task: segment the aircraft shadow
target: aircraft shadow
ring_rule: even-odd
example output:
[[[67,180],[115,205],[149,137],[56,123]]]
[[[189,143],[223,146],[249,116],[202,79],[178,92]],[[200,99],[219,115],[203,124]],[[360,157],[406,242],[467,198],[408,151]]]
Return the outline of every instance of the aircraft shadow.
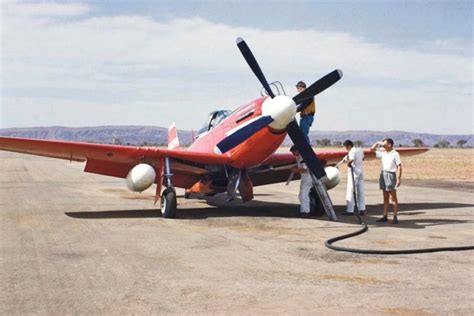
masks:
[[[362,221],[368,225],[373,226],[394,228],[415,229],[422,229],[427,227],[434,226],[452,224],[461,224],[472,223],[472,220],[465,220],[442,218],[423,218],[413,219],[405,216],[410,215],[415,215],[408,213],[407,214],[399,213],[398,218],[400,223],[396,225],[391,225],[392,216],[389,212],[388,221],[389,222],[381,223],[375,221],[380,218],[382,214],[361,216]],[[339,222],[352,223],[358,223],[357,216],[338,216]],[[425,212],[417,212],[417,214],[422,214]]]
[[[244,204],[239,201],[235,201],[228,204],[220,200],[214,201],[210,199],[206,202],[211,206],[207,207],[193,208],[178,207],[177,214],[177,220],[184,219],[199,220],[216,217],[264,217],[299,218],[299,204],[258,201],[252,201]],[[367,205],[367,215],[362,217],[362,220],[369,225],[398,228],[419,229],[432,226],[451,224],[459,224],[473,222],[470,220],[463,220],[443,218],[428,218],[416,219],[410,218],[410,216],[424,214],[426,210],[473,207],[474,204],[450,203],[409,203],[401,205],[399,217],[400,222],[397,226],[389,223],[377,223],[376,220],[381,216],[382,204]],[[86,219],[143,218],[157,218],[161,217],[159,209],[151,209],[142,210],[114,210],[79,212],[65,212],[66,215],[73,218]],[[345,205],[335,205],[335,211],[338,216],[338,221],[344,223],[357,224],[357,216],[345,216],[341,214],[345,211]],[[313,217],[305,220],[318,220],[329,221],[328,217],[325,216],[321,217]]]
[[[383,204],[367,205],[367,215],[362,217],[362,219],[366,224],[376,226],[384,226],[396,228],[420,229],[432,226],[451,224],[456,224],[471,223],[471,220],[464,220],[444,218],[420,218],[414,219],[409,217],[416,215],[426,214],[426,211],[459,208],[474,207],[474,204],[454,203],[442,202],[444,203],[403,203],[399,205],[399,224],[395,225],[391,225],[392,211],[392,205],[389,206],[389,222],[381,223],[375,221],[382,216],[383,210]],[[357,216],[347,216],[343,217],[339,216],[339,221],[344,222],[357,222]]]
[[[177,217],[184,219],[205,219],[211,217],[277,217],[286,218],[299,217],[299,205],[288,203],[282,203],[262,201],[258,201],[254,200],[243,204],[240,200],[233,201],[229,203],[221,200],[216,200],[210,199],[205,202],[211,207],[199,208],[182,208],[177,210]],[[322,216],[320,219],[324,219]]]
[[[144,218],[161,217],[161,213],[160,213],[159,209],[150,209],[152,210],[146,209],[148,210],[114,210],[98,211],[76,212],[65,212],[65,216],[66,215],[73,218],[86,219],[103,219],[126,218]]]

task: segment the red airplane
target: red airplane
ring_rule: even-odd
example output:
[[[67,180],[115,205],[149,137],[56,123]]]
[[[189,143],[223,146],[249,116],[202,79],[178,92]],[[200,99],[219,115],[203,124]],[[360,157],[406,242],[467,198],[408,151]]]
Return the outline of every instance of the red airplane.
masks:
[[[275,153],[288,134],[311,171],[316,190],[311,190],[312,214],[320,216],[325,212],[320,206],[326,193],[321,183],[325,183],[328,190],[339,183],[339,174],[336,168],[325,167],[336,162],[347,154],[343,151],[321,151],[316,155],[300,130],[295,118],[297,111],[297,105],[323,91],[338,81],[342,76],[341,70],[335,70],[312,84],[305,90],[292,98],[285,95],[275,95],[252,53],[244,40],[237,38],[237,45],[243,56],[265,90],[267,94],[232,111],[221,110],[212,112],[203,128],[198,133],[193,143],[186,149],[180,147],[175,125],[170,126],[168,138],[169,144],[167,149],[152,147],[140,147],[5,137],[0,137],[0,149],[3,150],[82,162],[86,162],[84,171],[97,174],[125,178],[126,185],[131,191],[142,192],[156,182],[155,204],[160,199],[162,217],[173,218],[176,214],[177,203],[175,187],[186,189],[185,198],[197,193],[211,195],[225,191],[229,200],[234,199],[238,190],[244,202],[253,199],[253,187],[263,185],[288,181],[296,158],[290,153]],[[398,148],[401,155],[414,155],[427,151],[427,148]],[[368,150],[363,153],[369,158],[375,156]],[[296,174],[294,179],[300,178]]]

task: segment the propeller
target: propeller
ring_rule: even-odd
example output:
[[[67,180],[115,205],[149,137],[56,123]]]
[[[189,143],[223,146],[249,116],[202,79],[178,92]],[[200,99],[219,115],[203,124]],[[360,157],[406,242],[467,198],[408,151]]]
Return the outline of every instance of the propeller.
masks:
[[[253,71],[257,78],[265,89],[270,97],[273,98],[275,97],[263,73],[250,49],[246,43],[243,39],[239,37],[236,41],[238,47],[251,69]]]
[[[341,79],[343,74],[341,70],[336,69],[318,80],[294,97],[293,98],[296,105],[311,98],[325,90]],[[305,108],[301,108],[300,111],[301,111]]]
[[[294,120],[288,124],[287,128],[287,132],[298,151],[303,158],[304,162],[317,178],[320,179],[326,175],[323,164],[321,162],[317,157],[311,146],[307,141],[299,126],[295,120]]]
[[[319,179],[326,175],[323,165],[317,156],[301,131],[294,117],[296,113],[296,104],[299,104],[311,98],[325,90],[342,78],[342,70],[335,70],[313,83],[306,89],[291,99],[285,96],[279,96],[275,97],[263,73],[250,49],[246,43],[242,38],[238,38],[236,42],[238,47],[247,63],[267,92],[271,99],[265,100],[262,106],[262,116],[239,129],[217,144],[216,149],[222,153],[225,153],[238,145],[266,126],[274,124],[280,126],[284,123],[283,128],[286,124],[286,129],[289,136],[297,148],[304,161],[313,174]],[[265,115],[266,111],[270,115]],[[300,111],[305,108],[299,108]]]

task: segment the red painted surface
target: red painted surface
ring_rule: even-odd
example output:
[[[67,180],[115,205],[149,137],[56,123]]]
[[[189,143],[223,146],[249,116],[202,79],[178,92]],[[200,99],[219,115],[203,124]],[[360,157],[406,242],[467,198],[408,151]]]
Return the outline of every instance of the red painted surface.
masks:
[[[115,162],[137,164],[145,159],[157,159],[164,156],[204,164],[227,164],[231,162],[231,158],[226,155],[218,155],[213,153],[195,152],[179,150],[172,150],[150,147],[137,147],[117,145],[97,144],[88,143],[47,140],[5,137],[0,137],[0,150],[31,154],[36,155],[76,161],[85,161],[88,159],[92,159]]]
[[[175,139],[177,138],[177,134],[176,127],[174,124],[169,128],[168,135],[168,143],[170,143]]]
[[[217,144],[227,136],[225,134],[238,126],[244,124],[250,120],[256,117],[261,115],[261,107],[263,102],[266,98],[260,98],[251,102],[240,107],[236,110],[222,122],[217,126],[207,133],[199,137],[188,149],[188,151],[208,153],[214,153],[214,149]],[[251,111],[255,111],[253,114],[238,122],[237,121],[240,116]],[[240,145],[241,146],[245,144],[245,142]]]

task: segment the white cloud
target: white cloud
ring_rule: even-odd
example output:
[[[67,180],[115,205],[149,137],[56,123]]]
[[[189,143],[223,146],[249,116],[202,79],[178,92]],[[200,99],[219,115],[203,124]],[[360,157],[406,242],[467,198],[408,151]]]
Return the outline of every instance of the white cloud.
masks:
[[[471,116],[472,86],[472,55],[464,56],[452,54],[446,49],[408,50],[389,48],[346,33],[322,32],[310,29],[295,31],[271,31],[213,23],[198,17],[194,18],[159,21],[143,16],[112,16],[92,17],[86,14],[94,9],[82,4],[60,4],[47,2],[38,4],[14,3],[4,4],[3,19],[3,106],[7,108],[31,109],[35,104],[54,99],[65,104],[87,104],[83,111],[76,109],[73,117],[65,112],[52,112],[47,118],[38,116],[36,125],[62,124],[81,125],[96,107],[104,107],[118,115],[103,115],[101,124],[122,124],[118,117],[132,118],[127,114],[127,108],[138,108],[155,103],[155,114],[141,117],[134,115],[132,124],[146,124],[169,125],[168,115],[159,112],[168,109],[170,104],[178,105],[188,113],[177,118],[179,125],[194,126],[193,118],[216,107],[234,107],[257,96],[260,87],[243,60],[234,43],[235,37],[242,36],[248,41],[268,78],[292,84],[301,78],[312,81],[337,67],[343,69],[345,78],[333,88],[321,95],[321,100],[341,111],[347,107],[346,103],[356,101],[361,112],[384,104],[401,110],[409,105],[428,104],[441,108],[446,103],[457,102],[463,114]],[[18,116],[4,110],[1,124],[5,126],[35,125],[31,120],[18,120]],[[365,126],[344,126],[332,120],[334,129],[353,129],[377,126],[369,118]],[[447,131],[458,132],[467,128],[449,120]],[[415,119],[404,118],[389,124],[386,129],[395,129],[398,121],[415,125]],[[410,107],[410,116],[423,114]],[[424,130],[436,131],[435,126],[423,126]],[[327,111],[339,115],[320,106],[321,116]],[[286,91],[291,95],[294,89],[291,84]],[[437,118],[438,113],[430,113],[431,117]],[[436,92],[425,87],[436,87]],[[335,99],[344,104],[335,104]]]
[[[464,40],[460,38],[447,38],[445,39],[438,39],[430,42],[426,42],[423,48],[429,49],[431,51],[436,52],[440,52],[452,54],[452,53],[467,56],[472,56],[473,50],[473,42]]]

